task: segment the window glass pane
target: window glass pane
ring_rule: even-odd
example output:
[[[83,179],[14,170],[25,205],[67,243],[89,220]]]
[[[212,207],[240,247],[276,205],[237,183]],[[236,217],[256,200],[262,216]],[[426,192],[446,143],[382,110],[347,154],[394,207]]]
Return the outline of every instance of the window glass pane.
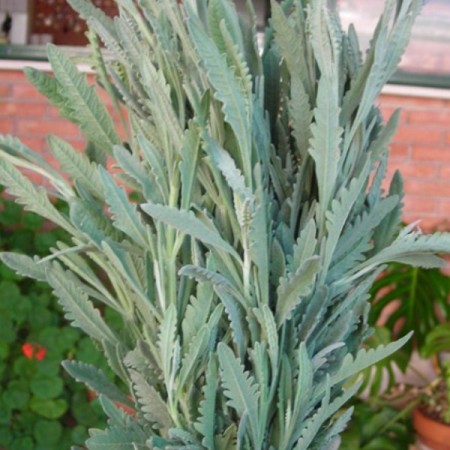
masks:
[[[413,30],[413,37],[400,65],[401,71],[434,76],[450,76],[450,0],[428,0],[423,8],[421,13],[417,20]],[[349,23],[353,23],[360,37],[362,48],[366,48],[370,37],[375,27],[377,20],[383,9],[384,0],[338,0],[339,9],[344,27],[347,27]]]

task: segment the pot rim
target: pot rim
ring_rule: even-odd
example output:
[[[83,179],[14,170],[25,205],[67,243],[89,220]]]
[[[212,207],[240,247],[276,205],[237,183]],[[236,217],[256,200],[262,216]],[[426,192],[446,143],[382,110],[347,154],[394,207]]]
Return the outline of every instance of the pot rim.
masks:
[[[412,413],[412,419],[414,428],[420,440],[427,446],[437,450],[450,450],[450,425],[437,421],[429,417],[421,410],[420,406],[417,406]]]

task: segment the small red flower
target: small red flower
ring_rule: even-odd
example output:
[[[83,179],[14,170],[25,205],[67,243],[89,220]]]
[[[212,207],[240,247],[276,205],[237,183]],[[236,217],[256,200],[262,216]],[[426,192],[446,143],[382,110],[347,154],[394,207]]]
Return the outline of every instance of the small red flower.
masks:
[[[33,359],[34,349],[32,344],[27,342],[28,343],[23,344],[22,347],[22,351],[25,357],[29,359]]]
[[[35,353],[35,358],[40,361],[44,358],[47,353],[47,349],[43,347],[40,347]]]
[[[47,353],[47,349],[41,345],[37,343],[36,343],[27,342],[22,345],[22,352],[26,358],[31,359],[35,359],[39,361],[40,361],[44,358]]]

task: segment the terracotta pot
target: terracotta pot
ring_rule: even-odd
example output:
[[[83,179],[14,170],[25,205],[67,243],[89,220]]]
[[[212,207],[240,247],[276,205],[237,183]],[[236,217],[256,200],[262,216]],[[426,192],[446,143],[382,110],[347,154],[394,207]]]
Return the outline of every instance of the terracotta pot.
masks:
[[[434,420],[426,416],[419,408],[415,408],[412,415],[413,421],[413,425],[420,440],[422,442],[432,450],[450,450],[450,426]]]

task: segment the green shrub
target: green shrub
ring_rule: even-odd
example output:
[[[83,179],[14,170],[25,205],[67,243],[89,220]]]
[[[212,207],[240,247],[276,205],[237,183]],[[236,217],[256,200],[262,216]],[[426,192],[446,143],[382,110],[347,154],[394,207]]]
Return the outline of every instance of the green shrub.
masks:
[[[61,310],[52,297],[51,289],[44,283],[22,278],[2,264],[0,268],[0,448],[4,447],[10,450],[59,450],[69,448],[70,444],[84,442],[87,436],[87,426],[104,426],[104,420],[96,402],[88,399],[86,388],[73,380],[61,367],[61,360],[74,358],[105,367],[104,360],[89,338],[78,330],[69,326]],[[42,255],[59,240],[67,240],[67,234],[57,227],[43,232],[44,221],[38,216],[30,212],[23,213],[19,205],[0,196],[0,245],[3,250],[25,252],[29,254]]]

